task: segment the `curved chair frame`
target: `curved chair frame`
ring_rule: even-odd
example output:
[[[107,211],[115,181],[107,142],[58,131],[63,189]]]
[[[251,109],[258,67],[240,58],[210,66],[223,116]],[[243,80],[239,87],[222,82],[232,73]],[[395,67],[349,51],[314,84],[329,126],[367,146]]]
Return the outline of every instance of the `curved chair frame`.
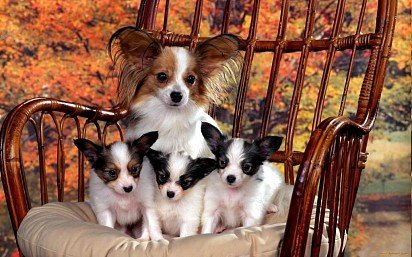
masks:
[[[278,32],[274,40],[258,40],[256,36],[260,0],[253,0],[253,10],[248,37],[241,42],[241,48],[244,52],[244,63],[237,95],[233,126],[232,136],[236,137],[240,135],[252,60],[255,53],[270,52],[274,54],[260,131],[260,136],[267,135],[269,122],[277,81],[280,61],[284,53],[300,52],[299,70],[291,102],[287,125],[285,150],[274,155],[270,160],[285,163],[285,178],[288,183],[295,183],[292,201],[281,252],[282,257],[304,255],[312,211],[316,194],[317,202],[315,224],[311,252],[312,256],[318,256],[326,208],[330,210],[328,235],[331,240],[335,238],[335,231],[338,227],[342,238],[348,230],[362,170],[366,161],[366,147],[369,133],[373,127],[377,113],[393,36],[397,2],[390,0],[379,0],[375,32],[368,34],[360,33],[367,0],[361,0],[358,28],[355,34],[345,37],[339,37],[345,5],[345,0],[337,0],[336,14],[331,37],[327,39],[316,40],[311,38],[317,1],[309,0],[303,40],[288,41],[285,36],[290,1],[283,0]],[[12,225],[15,233],[31,206],[21,154],[21,137],[26,123],[32,124],[36,132],[39,154],[41,204],[49,202],[45,173],[44,138],[44,116],[50,114],[58,133],[57,156],[57,184],[59,201],[64,201],[64,149],[61,142],[63,138],[62,131],[65,120],[70,118],[75,121],[78,137],[85,137],[87,127],[91,124],[96,126],[99,138],[105,140],[108,126],[115,125],[123,136],[120,126],[118,122],[127,115],[127,111],[119,109],[105,110],[98,108],[46,98],[34,98],[15,107],[7,116],[1,128],[0,149],[1,175]],[[313,131],[304,153],[294,152],[292,144],[308,56],[311,51],[326,51],[327,56],[313,122]],[[169,4],[167,0],[162,30],[155,31],[155,23],[159,0],[141,0],[136,26],[151,31],[163,45],[186,46],[192,48],[205,38],[199,37],[203,0],[197,0],[190,35],[175,34],[167,30]],[[330,73],[335,53],[347,49],[353,49],[340,112],[338,116],[321,120],[323,107]],[[357,116],[353,120],[342,115],[355,53],[357,49],[369,49],[371,53],[358,101]],[[83,157],[79,154],[79,180],[78,201],[84,201],[84,186]],[[221,33],[227,33],[229,25],[231,0],[227,0],[225,8]],[[295,181],[292,166],[301,164]],[[78,116],[87,119],[82,128]],[[330,244],[328,256],[332,256],[334,244]],[[98,120],[106,123],[102,133]],[[63,115],[60,121],[54,113],[59,113]],[[338,256],[343,256],[343,248]],[[214,107],[210,113],[214,116]]]

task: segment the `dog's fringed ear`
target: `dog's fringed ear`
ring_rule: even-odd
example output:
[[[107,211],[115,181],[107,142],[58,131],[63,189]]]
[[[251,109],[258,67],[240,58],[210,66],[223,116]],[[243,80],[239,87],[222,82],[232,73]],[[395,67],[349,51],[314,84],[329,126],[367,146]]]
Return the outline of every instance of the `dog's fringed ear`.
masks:
[[[198,158],[196,159],[191,161],[185,174],[180,177],[179,182],[183,189],[185,190],[191,187],[192,187],[199,181],[207,176],[216,169],[217,169],[217,164],[216,160],[209,158]]]
[[[220,68],[222,63],[235,57],[239,54],[238,48],[239,40],[236,36],[228,34],[224,34],[209,39],[201,43],[197,46],[195,50],[195,54],[198,58],[201,70],[205,74],[210,74],[216,69]]]
[[[198,158],[194,160],[193,160],[189,168],[189,171],[192,171],[196,173],[199,177],[201,179],[207,176],[213,171],[216,169],[217,169],[217,162],[215,159],[207,158]]]
[[[76,139],[75,138],[74,143],[78,149],[82,152],[89,162],[92,164],[96,162],[98,158],[100,153],[103,151],[103,147],[94,143],[91,141],[87,139]]]
[[[124,27],[116,31],[109,40],[108,49],[109,54],[112,60],[119,71],[118,101],[121,106],[125,108],[129,108],[132,99],[139,88],[141,83],[147,74],[147,70],[152,64],[155,58],[161,53],[162,49],[161,44],[154,38],[147,33],[136,28],[130,26],[128,27]]]
[[[260,156],[266,160],[267,159],[274,153],[279,149],[282,143],[283,139],[282,137],[274,136],[267,136],[263,138],[255,140],[253,143],[258,147]]]
[[[202,122],[201,128],[201,132],[205,139],[211,151],[217,156],[217,152],[220,145],[226,138],[217,128],[209,123],[205,122]]]
[[[133,150],[139,152],[143,153],[147,153],[147,152],[153,144],[157,141],[158,137],[158,133],[157,131],[153,131],[142,135],[142,136],[135,140],[131,143]]]
[[[155,171],[162,168],[163,167],[167,164],[167,156],[163,153],[159,151],[149,148],[146,154],[150,162],[155,169]]]
[[[143,31],[139,30],[134,27],[128,26],[130,27],[124,27],[116,31],[111,37],[109,43],[109,53],[113,61],[119,55],[123,55],[122,57],[126,60],[134,65],[139,70],[144,68],[145,66],[150,65],[154,58],[156,58],[161,52],[162,48],[159,42],[147,33]]]
[[[206,88],[208,91],[208,96],[212,102],[219,102],[222,100],[222,96],[225,96],[229,89],[237,85],[239,81],[243,60],[239,50],[239,45],[240,39],[234,35],[224,34],[209,39],[199,44],[195,49],[195,54]]]

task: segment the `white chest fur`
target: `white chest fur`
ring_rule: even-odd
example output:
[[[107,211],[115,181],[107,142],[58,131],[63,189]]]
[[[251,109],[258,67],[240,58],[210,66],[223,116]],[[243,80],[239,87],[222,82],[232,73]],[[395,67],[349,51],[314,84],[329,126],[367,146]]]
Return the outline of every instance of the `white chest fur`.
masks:
[[[157,211],[163,232],[166,234],[173,236],[184,236],[193,235],[197,233],[200,223],[201,213],[203,206],[204,186],[201,182],[189,191],[178,201],[173,201],[164,197],[158,192],[156,193],[155,200]]]
[[[216,122],[202,109],[193,103],[189,102],[186,106],[177,108],[166,105],[155,97],[152,97],[142,105],[132,108],[132,114],[135,120],[131,123],[127,129],[126,134],[126,139],[135,139],[148,132],[153,131],[158,131],[159,135],[158,141],[151,147],[156,150],[165,152],[182,151],[187,151],[193,159],[200,156],[205,157],[212,156],[210,151],[201,133],[201,122],[204,121],[212,124],[216,126]]]
[[[284,184],[282,178],[277,170],[267,164],[262,166],[260,170],[247,183],[236,189],[229,188],[221,179],[218,173],[212,173],[209,178],[205,196],[205,200],[204,211],[202,215],[202,220],[203,226],[202,233],[213,233],[219,224],[224,228],[232,228],[240,226],[252,226],[260,224],[267,209],[274,199],[277,192]]]
[[[92,171],[89,183],[90,193],[90,204],[97,217],[100,223],[100,218],[104,213],[109,212],[111,213],[112,217],[118,224],[122,226],[132,224],[136,222],[140,219],[142,215],[141,211],[142,205],[137,194],[137,190],[135,190],[129,194],[119,194],[108,188],[96,174]]]
[[[243,196],[243,192],[236,190],[230,189],[224,189],[221,191],[226,191],[221,195],[225,196],[220,200],[219,205],[220,213],[220,217],[224,225],[228,227],[237,227],[241,225],[242,217],[246,216],[244,211],[245,205],[243,201],[242,202]]]

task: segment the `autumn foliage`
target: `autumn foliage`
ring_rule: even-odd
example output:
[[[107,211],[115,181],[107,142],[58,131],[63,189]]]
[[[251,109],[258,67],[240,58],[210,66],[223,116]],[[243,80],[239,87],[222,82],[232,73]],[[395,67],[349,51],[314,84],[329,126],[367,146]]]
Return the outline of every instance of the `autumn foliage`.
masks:
[[[85,0],[81,1],[43,1],[39,0],[19,1],[0,0],[0,122],[15,105],[33,97],[44,96],[85,104],[110,108],[116,104],[116,75],[106,50],[107,42],[114,31],[122,26],[134,25],[140,1]],[[411,3],[405,0],[398,0],[398,20],[381,108],[380,118],[377,123],[378,129],[395,131],[406,130],[410,125],[409,117],[411,106],[410,99],[410,46],[407,41],[412,33],[410,20]],[[321,51],[309,55],[294,145],[297,150],[304,150],[312,128],[313,113],[327,53]],[[243,133],[244,137],[257,137],[273,56],[270,52],[255,55],[252,67],[252,74],[248,89]],[[290,103],[297,74],[300,53],[287,53],[281,61],[269,133],[284,135]],[[337,116],[342,92],[351,50],[336,53],[327,93],[323,117]],[[64,131],[64,145],[66,153],[66,172],[65,191],[69,200],[76,200],[77,178],[77,151],[71,142],[77,135],[73,121],[68,121]],[[34,204],[39,204],[38,189],[38,169],[37,144],[33,130],[28,125],[23,141],[25,152],[24,161]],[[168,30],[189,35],[195,6],[195,0],[171,1],[168,25]],[[359,50],[356,54],[347,103],[344,115],[351,117],[356,113],[359,91],[370,54],[370,50]],[[279,25],[281,1],[261,1],[260,16],[257,35],[259,39],[274,39]],[[220,34],[223,10],[226,1],[222,0],[204,1],[200,35],[205,36]],[[312,38],[321,39],[330,37],[337,0],[319,1]],[[253,1],[232,1],[232,12],[229,32],[247,38]],[[307,7],[307,1],[291,1],[290,14],[286,38],[292,40],[302,39]],[[45,131],[47,145],[45,150],[48,178],[51,182],[55,180],[57,133],[48,116]],[[341,37],[355,33],[359,14],[358,1],[347,1]],[[218,116],[223,129],[228,130],[233,119],[235,92],[233,92],[232,101],[219,107]],[[374,31],[377,0],[368,1],[361,33],[370,33]],[[0,253],[12,244],[5,211],[1,211],[0,227],[6,243],[0,246]],[[165,1],[160,1],[156,25],[158,29],[162,27]],[[97,139],[95,130],[88,130],[89,137]],[[50,186],[50,195],[55,198],[56,188]],[[0,203],[4,204],[4,195],[0,189]],[[117,134],[109,140],[119,139]]]

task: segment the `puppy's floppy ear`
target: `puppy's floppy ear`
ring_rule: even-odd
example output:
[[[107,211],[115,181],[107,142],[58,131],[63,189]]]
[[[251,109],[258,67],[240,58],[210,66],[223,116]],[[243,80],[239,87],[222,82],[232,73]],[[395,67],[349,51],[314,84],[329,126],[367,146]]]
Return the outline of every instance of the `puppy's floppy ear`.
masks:
[[[149,132],[143,135],[139,138],[135,140],[131,143],[133,150],[140,152],[146,153],[155,142],[157,141],[158,137],[158,132],[156,131],[151,131],[153,132]]]
[[[216,169],[217,169],[217,163],[215,159],[207,158],[198,158],[194,160],[193,160],[190,165],[188,169],[188,172],[194,172],[198,175],[199,179],[201,179],[207,176],[213,171]]]
[[[155,173],[156,172],[160,170],[163,170],[167,164],[167,158],[165,154],[159,151],[154,150],[150,148],[149,148],[146,154],[151,164],[154,168]]]
[[[195,50],[195,54],[199,60],[201,71],[205,74],[210,74],[216,69],[220,67],[222,63],[232,58],[236,57],[239,53],[238,49],[239,47],[239,38],[233,35],[228,34],[224,34],[209,39],[201,43],[197,46]]]
[[[75,138],[74,143],[79,150],[81,151],[91,164],[92,164],[97,161],[98,158],[100,153],[103,151],[103,147],[94,143],[91,141],[87,139],[76,139]]]
[[[266,160],[267,159],[275,152],[279,149],[282,143],[283,139],[282,137],[274,136],[267,136],[263,138],[255,140],[253,143],[254,144],[258,147],[260,156]]]
[[[147,75],[149,69],[153,63],[154,59],[161,53],[162,49],[161,44],[149,34],[134,27],[128,26],[130,27],[124,27],[116,31],[110,38],[108,46],[108,50],[110,57],[119,71],[118,99],[120,105],[124,108],[129,108],[132,100]]]
[[[209,158],[198,158],[190,162],[188,167],[186,173],[179,177],[179,183],[182,187],[185,190],[192,187],[197,184],[200,180],[207,176],[218,167],[217,166],[216,160]]]
[[[226,138],[217,128],[209,123],[205,122],[202,122],[201,128],[201,132],[205,139],[211,151],[216,155],[218,150],[219,146]]]

